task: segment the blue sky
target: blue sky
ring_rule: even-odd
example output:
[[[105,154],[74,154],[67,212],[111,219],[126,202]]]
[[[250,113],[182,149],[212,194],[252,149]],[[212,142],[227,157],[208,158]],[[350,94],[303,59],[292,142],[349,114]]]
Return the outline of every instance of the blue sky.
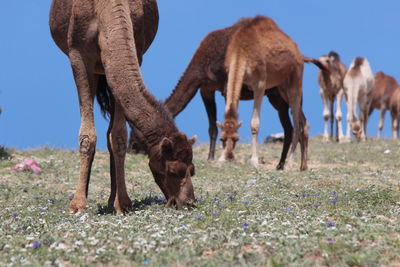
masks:
[[[400,80],[400,26],[399,12],[400,0],[371,1],[343,0],[328,1],[314,0],[297,1],[293,0],[200,0],[159,0],[160,23],[158,34],[152,46],[145,56],[142,71],[148,89],[159,99],[165,99],[175,86],[200,42],[210,31],[232,25],[241,17],[252,16],[259,14],[272,17],[286,33],[292,37],[305,56],[317,57],[334,49],[340,54],[347,67],[355,56],[367,57],[374,72],[381,70]],[[76,148],[80,121],[79,109],[76,89],[68,60],[54,44],[49,33],[48,22],[50,0],[22,0],[20,1],[4,1],[0,13],[0,49],[1,53],[0,74],[0,102],[3,112],[0,116],[0,145],[22,149],[40,147],[45,145],[62,148]],[[323,130],[322,107],[317,80],[317,68],[312,65],[305,65],[303,87],[304,95],[304,110],[311,127],[311,136],[321,134]],[[208,122],[201,98],[198,93],[190,104],[176,119],[179,129],[191,136],[196,134],[201,142],[208,142]],[[262,105],[260,142],[266,135],[282,131],[276,113],[266,99]],[[241,141],[246,142],[250,141],[250,119],[253,101],[240,102],[240,118],[244,123],[240,131]],[[98,138],[98,148],[105,149],[107,121],[103,119],[96,108],[96,126]],[[375,111],[368,125],[368,136],[375,136],[379,112]],[[218,109],[218,119],[223,120],[224,101],[222,97],[217,93]],[[389,115],[387,113],[384,130],[384,137],[390,137]]]

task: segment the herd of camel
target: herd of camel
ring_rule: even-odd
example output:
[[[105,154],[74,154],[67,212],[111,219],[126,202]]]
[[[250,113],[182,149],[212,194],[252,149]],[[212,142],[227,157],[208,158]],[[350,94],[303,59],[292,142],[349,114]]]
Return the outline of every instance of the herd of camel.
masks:
[[[111,117],[107,135],[107,144],[110,156],[111,193],[107,204],[118,213],[125,213],[133,207],[126,190],[124,166],[128,138],[126,122],[132,127],[132,135],[148,156],[150,169],[156,182],[167,199],[167,205],[178,208],[194,206],[195,195],[191,179],[195,172],[192,148],[196,138],[189,138],[176,127],[173,118],[183,110],[199,89],[208,115],[210,141],[209,160],[214,160],[218,126],[221,130],[220,139],[224,148],[219,161],[234,160],[234,149],[239,138],[238,129],[241,125],[238,113],[239,100],[255,100],[251,121],[252,143],[251,162],[254,167],[258,166],[257,144],[261,103],[265,94],[278,113],[285,135],[281,158],[276,169],[283,169],[290,148],[289,161],[293,156],[296,146],[300,142],[301,154],[300,170],[307,170],[308,130],[309,126],[302,109],[302,84],[304,63],[309,62],[320,68],[318,79],[324,104],[324,138],[328,141],[328,122],[331,118],[331,138],[333,130],[333,105],[336,98],[337,139],[342,142],[350,137],[350,128],[357,138],[364,139],[367,119],[373,108],[381,109],[382,115],[388,109],[399,115],[400,92],[393,96],[397,90],[397,81],[379,71],[374,78],[367,59],[356,57],[347,71],[335,51],[316,59],[303,56],[295,42],[270,18],[262,16],[241,19],[233,26],[211,32],[204,38],[176,87],[164,103],[158,102],[146,88],[140,72],[142,57],[154,39],[157,31],[159,18],[156,0],[53,0],[50,15],[50,27],[52,36],[56,44],[69,57],[78,91],[81,119],[79,135],[80,169],[78,185],[69,207],[72,214],[86,209],[91,167],[95,152],[96,138],[93,109],[94,99],[97,98],[103,112]],[[216,122],[215,91],[220,91],[225,98],[224,123]],[[342,134],[340,102],[344,95],[348,104],[348,120],[347,135]],[[360,108],[360,115],[355,114],[357,101]],[[393,127],[397,127],[397,114],[394,118]],[[292,116],[293,126],[289,116],[289,108]]]

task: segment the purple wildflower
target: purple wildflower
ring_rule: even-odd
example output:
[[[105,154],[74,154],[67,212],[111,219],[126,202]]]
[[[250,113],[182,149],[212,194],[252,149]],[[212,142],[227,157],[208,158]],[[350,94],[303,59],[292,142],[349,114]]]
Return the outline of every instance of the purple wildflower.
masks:
[[[38,249],[41,245],[39,241],[34,241],[32,244],[32,246],[36,249]]]
[[[287,207],[286,210],[288,212],[290,212],[292,209],[293,208]]]
[[[249,223],[246,222],[242,224],[242,226],[244,229],[248,229],[249,227]]]
[[[313,194],[313,196],[318,197],[320,196],[320,193],[317,193]]]
[[[332,198],[331,201],[332,204],[336,204],[337,203],[337,199],[336,198]]]
[[[195,216],[196,221],[197,220],[200,220],[204,217],[199,215],[197,216]]]
[[[71,202],[74,197],[74,194],[71,194],[69,197],[69,199]]]
[[[51,204],[55,204],[56,203],[56,199],[49,199],[49,201]]]
[[[331,192],[332,195],[336,195],[337,193],[335,190]]]
[[[258,193],[254,196],[259,197],[262,195],[259,193]]]
[[[328,221],[327,223],[327,227],[330,228],[335,226],[335,223],[332,221]]]
[[[331,246],[332,245],[334,244],[334,240],[332,238],[328,238],[327,241],[327,245]]]
[[[247,205],[250,204],[250,201],[243,201],[243,204]]]
[[[228,196],[229,201],[230,200],[234,200],[235,199],[235,195],[231,194]]]
[[[215,216],[218,215],[218,212],[213,212],[214,217]]]
[[[303,192],[300,196],[301,198],[305,198],[306,196],[305,192],[304,194]]]
[[[18,218],[20,216],[16,213],[15,213],[13,214],[12,215],[13,218]]]
[[[320,204],[314,204],[313,206],[316,208],[320,207]]]

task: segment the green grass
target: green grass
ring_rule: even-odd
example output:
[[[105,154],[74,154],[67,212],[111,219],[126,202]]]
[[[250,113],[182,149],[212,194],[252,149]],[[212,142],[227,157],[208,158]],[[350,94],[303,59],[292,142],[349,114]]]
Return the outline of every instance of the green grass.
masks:
[[[109,192],[109,161],[107,151],[96,151],[89,194],[89,208],[85,214],[68,215],[69,198],[74,192],[79,170],[79,156],[76,151],[47,148],[21,151],[2,149],[2,154],[6,155],[0,162],[0,265],[26,265],[41,266],[45,265],[172,266],[346,266],[400,266],[400,155],[399,142],[390,140],[346,144],[322,143],[319,137],[310,140],[309,157],[309,171],[299,172],[299,157],[286,171],[276,171],[275,166],[278,162],[281,148],[280,144],[260,145],[260,154],[266,162],[257,171],[249,165],[250,145],[240,145],[237,149],[237,162],[222,165],[206,162],[208,145],[197,145],[194,149],[196,175],[193,180],[198,201],[196,209],[178,211],[167,208],[147,166],[147,158],[142,155],[128,155],[126,164],[127,186],[130,197],[135,201],[135,210],[126,216],[116,216],[105,211]],[[41,164],[43,171],[41,175],[11,172],[11,167],[27,158],[33,158]]]

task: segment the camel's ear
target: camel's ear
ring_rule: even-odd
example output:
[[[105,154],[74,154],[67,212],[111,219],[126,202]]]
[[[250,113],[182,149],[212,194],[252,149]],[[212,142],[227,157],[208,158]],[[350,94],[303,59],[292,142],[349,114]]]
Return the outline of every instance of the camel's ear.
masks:
[[[172,142],[169,138],[165,137],[164,136],[163,140],[162,140],[160,145],[161,149],[161,154],[163,155],[170,154],[172,150]]]
[[[223,124],[217,121],[216,123],[217,127],[221,128],[222,130]]]
[[[242,125],[243,121],[240,121],[237,125],[237,129],[239,129]]]
[[[194,145],[194,143],[195,143],[197,139],[197,135],[194,136],[187,141],[192,145]]]

